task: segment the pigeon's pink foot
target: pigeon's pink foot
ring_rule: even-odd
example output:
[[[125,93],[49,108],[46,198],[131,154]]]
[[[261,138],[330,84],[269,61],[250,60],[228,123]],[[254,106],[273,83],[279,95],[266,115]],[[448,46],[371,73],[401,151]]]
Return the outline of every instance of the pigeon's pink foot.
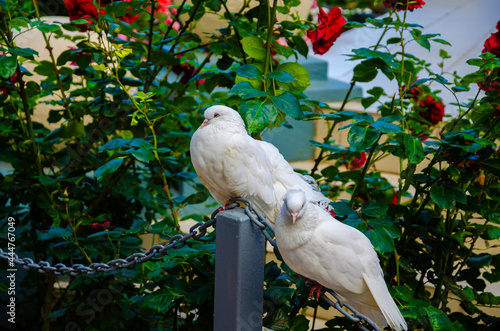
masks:
[[[230,205],[233,203],[231,202],[233,201],[230,200],[226,201],[226,204],[222,206],[218,209],[218,212],[220,212],[224,210]]]
[[[306,280],[306,284],[310,286],[311,286],[309,296],[313,298],[316,298],[318,301],[321,294],[321,291],[323,287],[322,285],[314,281],[310,280]],[[316,296],[315,297],[314,292],[316,292]]]

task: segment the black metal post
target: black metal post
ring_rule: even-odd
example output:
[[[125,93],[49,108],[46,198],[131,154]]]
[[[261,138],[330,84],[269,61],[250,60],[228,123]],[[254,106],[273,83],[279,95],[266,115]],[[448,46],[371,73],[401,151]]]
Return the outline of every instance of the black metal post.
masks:
[[[220,212],[217,217],[216,231],[215,288],[214,331],[262,331],[263,303],[263,283],[264,275],[265,239],[260,230],[245,214],[243,209],[238,208]]]

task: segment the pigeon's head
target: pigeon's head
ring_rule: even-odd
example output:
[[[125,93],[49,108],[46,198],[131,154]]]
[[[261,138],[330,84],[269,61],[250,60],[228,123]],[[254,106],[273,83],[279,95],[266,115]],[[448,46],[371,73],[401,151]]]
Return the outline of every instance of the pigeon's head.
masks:
[[[285,211],[289,213],[289,214],[294,225],[298,217],[302,216],[305,212],[307,206],[307,202],[305,193],[301,190],[291,190],[286,193],[284,200],[284,205]]]
[[[220,105],[216,105],[210,107],[206,109],[204,115],[205,119],[200,128],[202,128],[208,125],[217,125],[221,126],[228,127],[236,125],[245,128],[245,125],[239,113],[232,108]]]

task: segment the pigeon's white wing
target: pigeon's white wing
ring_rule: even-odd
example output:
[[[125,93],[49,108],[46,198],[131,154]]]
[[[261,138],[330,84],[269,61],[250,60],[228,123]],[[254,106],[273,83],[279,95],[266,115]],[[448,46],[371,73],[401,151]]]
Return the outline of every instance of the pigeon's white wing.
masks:
[[[325,248],[330,247],[329,251],[324,252],[328,254],[334,251],[336,259],[323,267],[329,272],[330,277],[337,277],[333,281],[332,288],[337,290],[359,308],[361,313],[367,313],[380,325],[384,325],[381,313],[390,326],[396,330],[407,330],[407,325],[389,292],[383,276],[378,257],[369,239],[358,230],[337,221],[325,221],[320,223],[316,230],[316,239],[322,241]],[[340,289],[342,287],[351,293],[347,294]],[[330,215],[321,211],[324,218]],[[323,284],[329,287],[328,283]]]
[[[306,199],[314,203],[318,203],[327,206],[331,201],[320,192],[317,185],[312,177],[302,175],[294,171],[292,167],[284,158],[277,148],[273,145],[264,141],[257,141],[269,157],[275,178],[274,188],[275,192],[275,198],[278,202],[276,205],[278,209],[274,212],[277,214],[283,198],[288,191],[292,189],[300,189],[304,191],[306,195]]]
[[[364,279],[364,270],[367,266],[366,263],[369,263],[368,267],[378,266],[378,258],[369,239],[360,232],[355,229],[335,220],[326,212],[320,209],[319,214],[328,220],[321,222],[315,230],[314,240],[318,242],[318,252],[322,257],[322,264],[324,281],[323,285],[337,290],[342,293],[346,292],[359,293],[364,293],[367,289]]]
[[[222,158],[224,165],[224,174],[229,190],[238,196],[248,198],[263,212],[268,216],[267,210],[272,209],[276,203],[274,195],[274,182],[271,163],[268,157],[264,151],[255,140],[248,136],[232,136],[233,140],[230,147],[226,149]]]

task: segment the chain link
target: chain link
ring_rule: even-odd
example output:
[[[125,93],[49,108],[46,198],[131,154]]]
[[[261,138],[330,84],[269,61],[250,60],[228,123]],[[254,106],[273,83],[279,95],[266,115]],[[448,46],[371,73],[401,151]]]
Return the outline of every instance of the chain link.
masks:
[[[258,211],[254,209],[252,204],[249,200],[241,198],[232,198],[233,203],[227,206],[219,208],[213,212],[209,221],[205,222],[199,222],[190,228],[189,232],[185,235],[178,234],[171,237],[168,243],[164,245],[159,244],[152,247],[146,252],[137,252],[125,258],[116,259],[105,263],[93,263],[87,266],[80,264],[75,264],[69,267],[61,263],[51,266],[49,262],[43,261],[36,263],[30,258],[21,258],[16,254],[4,252],[0,247],[0,259],[10,260],[28,270],[34,269],[41,273],[53,272],[56,275],[61,275],[68,274],[72,276],[77,276],[83,274],[94,275],[100,272],[109,273],[119,269],[124,269],[136,264],[141,264],[153,258],[157,259],[166,255],[170,249],[179,249],[185,246],[188,239],[199,239],[205,235],[208,228],[214,225],[216,221],[216,215],[221,211],[225,209],[233,209],[241,206],[250,220],[260,228],[267,241],[279,252],[275,239],[273,239],[275,232],[273,226],[266,220],[264,215]],[[362,325],[363,321],[376,331],[381,331],[379,327],[372,321],[368,318],[343,301],[340,296],[330,289],[322,288],[321,297],[331,306],[337,310],[354,323],[358,323],[361,330],[370,331]],[[335,301],[327,297],[325,293],[329,293],[334,297]],[[239,202],[245,204],[243,207]],[[343,308],[347,308],[350,312],[347,311]]]
[[[189,232],[185,235],[180,234],[172,236],[167,244],[163,245],[156,245],[152,247],[146,252],[137,252],[125,258],[116,259],[105,263],[93,263],[87,266],[80,264],[75,264],[69,267],[59,262],[53,266],[47,261],[43,261],[36,263],[30,258],[20,258],[17,254],[4,252],[0,247],[0,259],[10,260],[28,270],[34,269],[41,273],[53,272],[56,275],[61,275],[68,274],[72,276],[77,276],[81,274],[94,275],[100,272],[109,273],[119,269],[124,269],[136,264],[141,264],[153,258],[157,259],[166,255],[169,249],[180,249],[186,245],[186,241],[192,238],[199,239],[205,235],[209,227],[213,226],[216,220],[215,217],[220,210],[216,210],[212,215],[211,219],[205,223],[200,222],[190,228]]]

